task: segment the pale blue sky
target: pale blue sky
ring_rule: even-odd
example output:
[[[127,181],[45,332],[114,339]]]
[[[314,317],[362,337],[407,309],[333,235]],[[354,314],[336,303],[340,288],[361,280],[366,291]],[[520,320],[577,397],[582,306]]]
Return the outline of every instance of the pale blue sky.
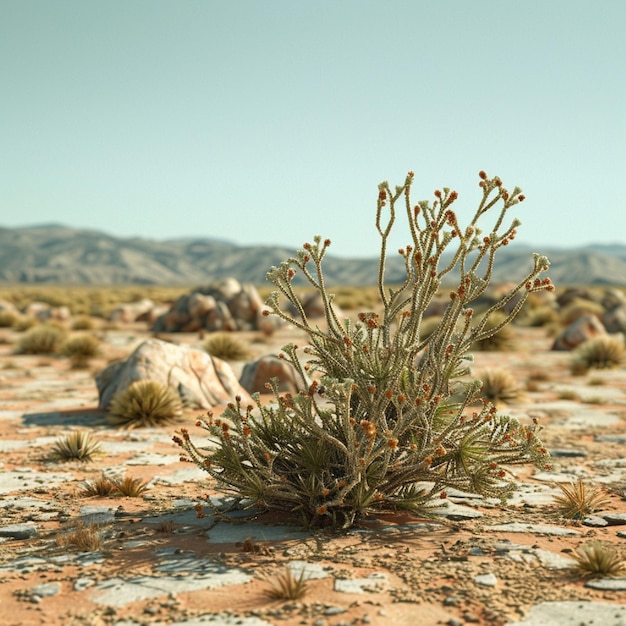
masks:
[[[626,4],[625,0],[429,0],[221,0],[0,0],[0,227],[55,222],[101,230],[117,235],[162,239],[191,236],[224,238],[243,244],[277,244],[297,248],[316,233],[332,239],[334,255],[375,256],[379,250],[374,215],[378,182],[402,183],[407,170],[415,170],[414,199],[429,198],[436,187],[449,186],[459,191],[458,214],[468,216],[478,200],[478,170],[501,176],[508,187],[521,186],[528,199],[516,213],[523,223],[518,240],[536,246],[626,242],[625,180],[626,176]]]

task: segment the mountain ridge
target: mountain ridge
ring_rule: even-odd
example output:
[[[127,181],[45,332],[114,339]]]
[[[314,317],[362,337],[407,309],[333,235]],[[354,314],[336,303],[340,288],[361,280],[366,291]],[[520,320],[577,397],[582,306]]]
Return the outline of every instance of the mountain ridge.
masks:
[[[119,237],[98,230],[75,228],[56,223],[13,228],[0,226],[0,283],[33,283],[102,285],[125,284],[203,284],[218,279],[232,276],[243,282],[264,284],[266,272],[294,254],[296,248],[267,245],[240,245],[226,240],[207,237],[194,237],[160,240],[138,237]],[[540,251],[551,259],[550,276],[555,284],[590,284],[626,286],[626,245],[613,244],[592,244],[571,248],[542,246]],[[378,269],[378,257],[351,258],[335,257],[329,254],[323,260],[327,284],[369,285],[374,284]],[[493,282],[506,282],[523,277],[524,271],[532,269],[533,246],[521,242],[499,250],[494,269]],[[398,256],[391,254],[386,266],[388,282],[401,282],[403,275],[403,260]]]

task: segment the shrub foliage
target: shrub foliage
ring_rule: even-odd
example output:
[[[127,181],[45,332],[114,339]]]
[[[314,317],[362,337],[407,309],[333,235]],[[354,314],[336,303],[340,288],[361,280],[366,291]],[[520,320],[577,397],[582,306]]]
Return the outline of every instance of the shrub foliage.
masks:
[[[380,313],[365,310],[354,319],[339,319],[332,305],[333,296],[325,286],[322,264],[331,241],[317,237],[267,275],[277,289],[266,301],[273,313],[305,332],[308,342],[302,351],[290,343],[280,356],[294,365],[302,379],[312,375],[314,382],[298,395],[280,394],[276,380],[269,381],[276,401],[268,404],[254,396],[256,406],[243,406],[240,400],[230,404],[219,419],[210,415],[197,423],[210,434],[211,446],[197,448],[184,428],[174,439],[185,451],[187,458],[206,470],[224,491],[258,506],[295,513],[308,525],[347,528],[371,511],[384,508],[422,509],[433,498],[445,497],[448,487],[503,498],[512,488],[505,466],[511,463],[544,462],[548,455],[537,436],[537,424],[522,425],[485,401],[478,408],[470,406],[479,396],[480,382],[470,377],[468,348],[497,332],[516,317],[530,293],[553,289],[549,279],[539,277],[548,267],[548,260],[537,253],[526,277],[479,316],[470,306],[488,287],[497,251],[514,238],[519,221],[507,221],[507,211],[525,198],[519,188],[507,192],[499,178],[489,178],[481,171],[482,200],[468,225],[462,227],[452,206],[459,195],[447,188],[436,191],[434,201],[410,202],[413,173],[393,191],[386,181],[379,186],[375,225],[382,239],[377,283]],[[396,291],[385,286],[385,270],[390,234],[398,216],[403,205],[412,243],[398,251],[404,261],[406,280]],[[324,329],[310,322],[291,282],[299,272],[322,297],[325,309]],[[447,308],[435,330],[423,338],[421,328],[424,312],[445,281],[454,280]],[[477,224],[494,208],[496,217],[485,235]],[[281,304],[285,298],[299,314],[292,317]],[[504,313],[495,326],[488,323],[499,311]]]

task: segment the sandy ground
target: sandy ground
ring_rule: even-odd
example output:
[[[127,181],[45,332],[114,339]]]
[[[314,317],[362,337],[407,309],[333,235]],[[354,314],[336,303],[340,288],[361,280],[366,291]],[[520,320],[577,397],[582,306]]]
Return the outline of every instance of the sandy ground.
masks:
[[[564,565],[571,551],[594,538],[622,547],[624,526],[591,527],[557,517],[549,493],[559,493],[550,477],[540,480],[531,466],[513,470],[530,495],[503,507],[477,501],[470,509],[483,514],[473,519],[423,519],[397,515],[380,516],[347,534],[321,533],[263,541],[263,536],[248,535],[249,541],[223,542],[222,524],[211,528],[206,519],[187,515],[182,524],[174,514],[212,494],[212,486],[201,476],[169,483],[158,479],[196,468],[171,458],[180,451],[170,440],[176,427],[126,432],[110,428],[98,410],[94,373],[110,359],[126,355],[143,338],[150,336],[142,324],[103,333],[105,353],[85,370],[71,370],[66,359],[13,354],[16,333],[2,329],[0,340],[0,494],[2,505],[0,527],[24,523],[37,526],[37,534],[24,539],[0,538],[0,623],[4,625],[55,624],[191,624],[204,615],[208,623],[236,624],[229,616],[257,618],[260,624],[335,626],[342,624],[503,624],[520,620],[535,603],[558,600],[595,601],[618,604],[626,601],[626,593],[593,589]],[[574,377],[569,370],[570,354],[550,352],[551,339],[543,329],[517,328],[518,352],[476,353],[476,368],[495,366],[512,370],[526,389],[524,403],[507,407],[512,414],[538,415],[544,428],[542,436],[548,448],[566,452],[554,459],[554,480],[569,480],[581,474],[603,485],[611,501],[606,510],[625,513],[624,481],[617,469],[626,455],[626,438],[622,439],[626,401],[626,369]],[[96,591],[112,579],[155,575],[155,567],[171,554],[181,554],[247,573],[247,582],[167,594],[116,605],[98,603]],[[105,444],[105,454],[91,463],[52,463],[46,458],[56,439],[74,429],[87,429]],[[130,476],[151,482],[149,490],[141,497],[89,498],[82,493],[83,481],[98,478],[103,471],[124,471]],[[309,580],[307,594],[299,601],[269,600],[264,593],[287,566],[301,561],[319,567],[320,577]],[[87,509],[83,507],[107,507],[113,512],[101,528],[105,542],[99,553],[81,553],[76,547],[63,545]],[[291,339],[286,329],[267,341],[253,334],[246,335],[256,356],[267,353]],[[60,592],[40,598],[32,591],[40,584],[60,584]],[[246,524],[285,521],[262,514],[237,526],[246,537]],[[341,581],[370,578],[372,584],[341,591]],[[529,526],[525,533],[490,528],[515,521]],[[171,340],[192,345],[201,344],[196,335],[175,335]],[[542,531],[540,524],[573,532],[563,537]],[[185,416],[191,425],[202,412],[191,411]],[[161,455],[167,462],[151,464],[152,455]],[[194,577],[194,571],[178,571],[179,577]],[[564,560],[550,562],[546,552]]]

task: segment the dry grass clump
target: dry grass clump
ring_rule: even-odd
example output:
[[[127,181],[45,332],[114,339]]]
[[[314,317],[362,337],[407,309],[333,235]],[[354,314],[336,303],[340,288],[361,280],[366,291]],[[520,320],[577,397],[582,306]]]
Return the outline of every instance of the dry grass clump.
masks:
[[[223,360],[230,361],[240,361],[245,360],[250,357],[250,352],[248,347],[245,342],[230,333],[222,332],[214,334],[207,338],[203,345],[203,349],[210,355]]]
[[[266,598],[273,600],[297,600],[302,598],[308,593],[307,581],[305,577],[305,570],[301,570],[300,575],[296,577],[290,568],[286,568],[283,572],[276,575],[276,578],[270,582],[271,587],[263,591]]]
[[[173,388],[153,380],[141,380],[133,383],[126,389],[115,394],[112,400],[108,417],[110,423],[116,426],[129,429],[134,428],[162,426],[176,421],[182,416],[183,408],[180,396]]]
[[[74,319],[71,325],[71,329],[76,331],[80,331],[91,330],[94,328],[94,323],[92,318],[86,315],[80,315]]]
[[[102,548],[103,544],[103,540],[97,525],[92,524],[88,526],[80,525],[75,529],[66,535],[57,537],[57,545],[64,547],[73,546],[77,548],[81,551],[89,552],[96,551]]]
[[[579,346],[575,352],[571,366],[572,372],[577,373],[583,373],[592,368],[597,369],[616,369],[626,364],[626,347],[623,337],[619,336],[603,335],[585,341]]]
[[[572,555],[577,562],[574,568],[577,573],[586,577],[614,577],[626,574],[626,562],[622,557],[619,551],[613,546],[604,544],[599,541],[593,541],[578,548]]]
[[[71,461],[91,462],[96,455],[101,454],[101,448],[99,442],[93,439],[89,432],[85,431],[74,431],[56,442],[49,455],[50,460],[62,462]]]
[[[114,482],[103,475],[97,479],[92,481],[85,481],[81,490],[81,495],[88,497],[107,497],[113,495],[116,490],[116,486]]]
[[[486,368],[477,376],[482,383],[480,392],[480,396],[496,405],[519,402],[523,396],[522,391],[515,377],[510,371],[500,368]]]
[[[146,491],[148,487],[148,483],[143,481],[139,478],[134,478],[127,476],[122,479],[114,482],[114,486],[117,492],[125,497],[138,497]]]
[[[11,310],[6,309],[4,310],[0,310],[0,328],[9,328],[13,326],[18,321],[19,317],[15,312]]]
[[[491,331],[493,333],[472,345],[472,349],[483,351],[511,351],[516,349],[515,331],[513,327],[507,324],[507,315],[500,311],[498,311],[489,316],[484,328],[487,332]]]
[[[35,326],[27,331],[19,340],[15,351],[20,354],[54,354],[59,352],[66,338],[66,332],[61,328],[55,325],[43,324],[45,325]]]
[[[139,478],[134,478],[126,475],[123,479],[108,479],[105,475],[101,475],[98,479],[91,481],[85,481],[80,494],[86,497],[107,497],[111,496],[138,497],[144,493],[148,487],[148,483],[143,481]]]
[[[90,359],[99,355],[100,351],[100,341],[93,335],[86,333],[82,333],[67,340],[62,347],[62,353],[69,358],[73,368],[79,368],[87,366]]]
[[[17,332],[24,332],[38,325],[38,321],[34,317],[26,316],[21,316],[13,325],[13,329]]]
[[[529,309],[523,321],[529,326],[534,327],[540,327],[549,326],[559,321],[559,313],[552,307],[547,305],[543,305]]]
[[[553,497],[557,505],[557,510],[561,516],[570,519],[583,519],[589,515],[606,507],[611,502],[606,494],[598,487],[587,487],[580,477],[577,482],[567,485],[561,484],[557,484],[563,495]]]

